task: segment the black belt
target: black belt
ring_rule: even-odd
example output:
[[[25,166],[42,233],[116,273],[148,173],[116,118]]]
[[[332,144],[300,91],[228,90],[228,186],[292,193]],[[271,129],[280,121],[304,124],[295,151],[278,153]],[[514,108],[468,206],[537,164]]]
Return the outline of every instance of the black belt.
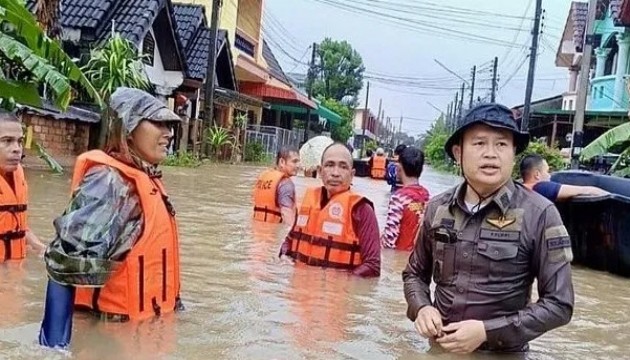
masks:
[[[5,252],[5,260],[8,259],[12,258],[12,252],[11,241],[21,239],[25,237],[26,233],[25,231],[11,231],[0,234],[0,240],[2,240],[4,244]]]
[[[10,205],[0,205],[0,212],[8,212],[15,213],[24,212],[28,209],[26,204],[12,204]]]
[[[267,214],[269,214],[277,216],[281,218],[282,217],[282,213],[278,211],[270,209],[267,207],[261,207],[255,206],[254,208],[254,212],[263,212],[265,215],[264,221],[268,220],[267,219]]]

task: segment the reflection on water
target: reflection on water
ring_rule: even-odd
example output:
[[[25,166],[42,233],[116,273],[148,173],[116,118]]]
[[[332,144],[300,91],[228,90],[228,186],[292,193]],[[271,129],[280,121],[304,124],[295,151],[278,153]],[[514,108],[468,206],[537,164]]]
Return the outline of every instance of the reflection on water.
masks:
[[[343,272],[291,265],[278,260],[277,255],[286,230],[279,226],[251,222],[251,188],[260,168],[240,166],[209,166],[202,169],[165,169],[165,180],[178,212],[181,233],[183,289],[181,293],[189,311],[139,324],[102,323],[83,315],[76,316],[72,354],[77,359],[356,359],[461,359],[429,348],[429,344],[417,335],[411,322],[406,319],[401,275],[409,255],[389,250],[383,251],[381,278],[368,280],[355,278]],[[527,359],[626,359],[630,346],[630,334],[624,325],[630,322],[628,280],[602,273],[576,268],[574,274],[577,305],[572,323],[533,342]],[[0,358],[21,359],[44,358],[65,359],[64,354],[40,349],[35,342],[42,313],[45,284],[44,268],[41,260],[31,255],[26,262],[0,265]],[[52,220],[66,207],[69,190],[69,178],[29,171],[31,228],[46,242],[52,237]],[[374,202],[381,227],[385,219],[389,187],[384,183],[356,177],[353,188]],[[454,184],[458,178],[436,174],[429,169],[422,176],[422,182],[434,196]],[[299,177],[295,179],[299,199],[307,186],[320,184],[317,179]],[[488,355],[476,355],[467,358],[482,359]]]

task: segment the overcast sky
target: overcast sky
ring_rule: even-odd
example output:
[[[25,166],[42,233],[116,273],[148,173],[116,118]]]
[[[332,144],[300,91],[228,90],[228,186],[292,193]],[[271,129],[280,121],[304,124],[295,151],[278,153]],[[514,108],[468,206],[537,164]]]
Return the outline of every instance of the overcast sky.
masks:
[[[535,5],[535,0],[514,1],[492,0],[265,0],[265,33],[276,56],[286,72],[305,72],[310,56],[309,45],[328,37],[338,40],[346,40],[361,54],[368,74],[382,79],[371,80],[369,106],[376,114],[380,98],[387,116],[397,119],[404,115],[403,130],[415,136],[423,132],[439,114],[429,103],[445,111],[463,82],[436,64],[436,59],[465,79],[469,79],[472,66],[477,65],[486,72],[479,72],[475,94],[485,98],[489,95],[491,72],[491,61],[495,56],[499,57],[499,84],[498,101],[510,106],[523,104],[529,59],[524,58],[529,52]],[[560,94],[568,88],[568,70],[555,67],[555,54],[570,6],[571,0],[544,0],[545,17],[541,46],[539,52],[533,100]],[[381,80],[392,76],[399,76],[394,83]],[[365,86],[360,95],[361,107],[365,100]],[[355,8],[359,7],[375,13],[369,14]],[[469,95],[467,91],[465,103],[466,109]],[[338,7],[351,7],[350,11]]]

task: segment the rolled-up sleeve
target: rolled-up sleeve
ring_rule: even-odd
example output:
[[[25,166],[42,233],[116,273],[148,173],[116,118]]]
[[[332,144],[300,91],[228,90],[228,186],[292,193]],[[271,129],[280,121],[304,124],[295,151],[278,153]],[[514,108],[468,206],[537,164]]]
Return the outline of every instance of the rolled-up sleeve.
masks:
[[[574,304],[574,292],[572,283],[571,266],[572,257],[571,242],[567,231],[555,206],[551,205],[546,208],[539,224],[539,236],[535,243],[532,267],[538,282],[538,288],[539,300],[535,303],[530,304],[522,310],[512,315],[484,321],[488,344],[494,348],[508,348],[521,346],[526,343],[553,329],[567,324],[572,317]]]
[[[415,321],[419,310],[423,307],[432,304],[430,294],[430,286],[432,274],[433,255],[431,242],[428,236],[428,230],[430,227],[429,220],[430,216],[425,216],[413,251],[410,256],[408,264],[402,274],[404,285],[404,294],[408,305],[407,316],[411,321]]]
[[[47,248],[45,256],[46,267],[50,277],[61,284],[76,285],[102,286],[133,246],[142,232],[143,220],[138,196],[134,186],[123,178],[117,170],[104,166],[97,166],[90,169],[74,193],[71,201],[65,212],[53,222],[56,232],[56,237]]]

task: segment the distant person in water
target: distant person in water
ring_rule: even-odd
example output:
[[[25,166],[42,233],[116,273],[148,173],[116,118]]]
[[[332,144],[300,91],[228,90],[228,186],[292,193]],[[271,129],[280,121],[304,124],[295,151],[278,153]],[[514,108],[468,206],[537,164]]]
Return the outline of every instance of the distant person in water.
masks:
[[[391,196],[388,209],[386,224],[381,236],[381,243],[384,248],[389,248],[407,251],[412,251],[417,237],[424,213],[425,204],[429,201],[429,194],[428,190],[419,184],[419,178],[422,172],[424,164],[424,155],[422,151],[414,147],[405,147],[399,157],[397,173],[403,186],[399,189]]]
[[[546,160],[539,155],[535,154],[525,156],[521,161],[520,166],[520,173],[523,180],[523,185],[528,188],[542,195],[553,202],[558,201],[564,201],[576,196],[584,195],[587,196],[604,196],[610,193],[597,187],[591,186],[581,186],[561,184],[550,180],[551,176],[549,172],[550,168]]]
[[[293,224],[295,216],[295,205],[296,197],[294,184],[290,177],[296,176],[300,168],[300,158],[297,148],[290,146],[283,146],[277,154],[275,166],[262,172],[259,176],[254,186],[253,198],[254,203],[253,216],[255,220],[263,222]]]
[[[354,174],[352,157],[347,147],[341,143],[335,143],[326,148],[322,157],[320,172],[323,186],[307,189],[304,199],[298,208],[298,216],[280,251],[280,257],[287,256],[307,265],[346,270],[355,275],[366,277],[380,276],[380,250],[378,224],[372,203],[368,199],[350,190]]]
[[[399,158],[402,152],[408,145],[401,144],[396,147],[394,151],[394,155],[392,160],[388,162],[386,179],[388,184],[391,186],[391,192],[393,193],[402,186],[402,184],[399,176],[397,176],[398,172],[398,167]]]

